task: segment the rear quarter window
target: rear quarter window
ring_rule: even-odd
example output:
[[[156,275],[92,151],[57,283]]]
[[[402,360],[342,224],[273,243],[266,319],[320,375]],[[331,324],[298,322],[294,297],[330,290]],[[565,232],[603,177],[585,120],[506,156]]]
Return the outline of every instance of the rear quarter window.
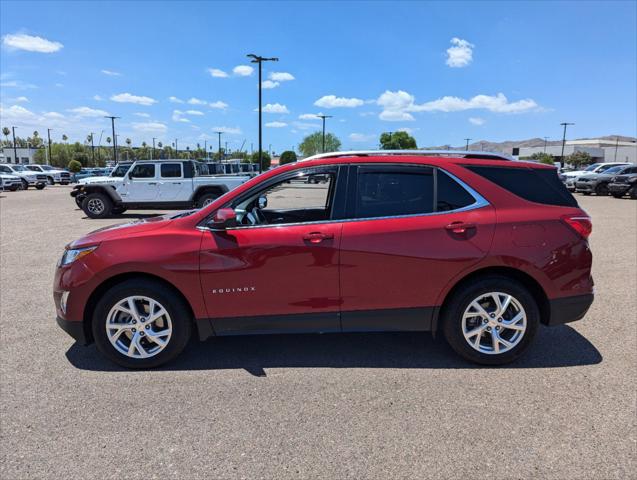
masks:
[[[549,205],[574,207],[578,206],[577,202],[560,180],[555,169],[520,168],[485,166],[464,166],[469,170],[483,177],[510,192],[526,200],[537,203]]]

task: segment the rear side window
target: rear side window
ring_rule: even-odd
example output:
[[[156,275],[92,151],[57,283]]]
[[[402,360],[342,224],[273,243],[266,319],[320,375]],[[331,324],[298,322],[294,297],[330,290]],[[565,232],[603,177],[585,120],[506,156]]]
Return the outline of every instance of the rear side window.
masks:
[[[448,175],[439,169],[437,172],[437,200],[436,205],[439,212],[455,210],[468,206],[476,202],[476,201],[464,188]]]
[[[516,195],[528,201],[550,205],[578,207],[577,202],[560,180],[555,169],[519,168],[483,166],[464,166],[469,170],[481,176]]]
[[[181,163],[166,163],[161,165],[160,169],[161,173],[161,177],[166,178],[170,178],[181,177]]]

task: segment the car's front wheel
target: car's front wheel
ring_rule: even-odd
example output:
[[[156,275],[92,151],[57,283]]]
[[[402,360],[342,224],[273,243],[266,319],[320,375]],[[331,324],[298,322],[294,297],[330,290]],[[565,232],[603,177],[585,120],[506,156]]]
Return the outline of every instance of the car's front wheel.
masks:
[[[85,197],[82,203],[82,209],[89,218],[96,219],[106,218],[111,214],[113,206],[111,199],[107,195],[97,192],[89,194]]]
[[[47,182],[49,186],[51,186],[55,184],[54,178],[49,176],[47,178]]]
[[[21,186],[22,186],[21,190],[27,190],[29,187],[29,185],[27,181],[23,179],[21,181]]]
[[[43,190],[45,188],[45,184],[43,183],[40,183],[36,184],[36,189],[39,190]]]
[[[610,192],[607,183],[601,183],[596,186],[595,191],[596,195],[599,196],[608,196]]]
[[[633,186],[632,186],[628,193],[629,193],[631,199],[637,199],[637,185]]]
[[[153,368],[172,360],[181,353],[191,336],[191,320],[188,307],[171,289],[160,283],[147,280],[129,280],[113,287],[104,294],[94,311],[92,329],[96,345],[100,352],[113,362],[128,368]]]
[[[537,304],[530,292],[520,283],[510,278],[499,276],[491,276],[482,278],[466,288],[459,289],[445,306],[443,314],[443,332],[450,346],[460,355],[470,361],[487,365],[499,365],[508,363],[517,359],[529,345],[534,337],[540,322],[540,316]]]

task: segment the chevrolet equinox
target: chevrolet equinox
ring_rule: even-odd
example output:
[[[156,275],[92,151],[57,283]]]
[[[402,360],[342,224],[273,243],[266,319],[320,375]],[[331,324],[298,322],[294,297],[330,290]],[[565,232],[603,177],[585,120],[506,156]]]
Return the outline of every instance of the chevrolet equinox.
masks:
[[[201,341],[211,336],[275,333],[402,331],[441,332],[454,350],[465,359],[490,366],[516,360],[531,343],[540,324],[551,326],[582,319],[593,301],[592,258],[587,239],[592,229],[591,220],[561,183],[554,167],[478,152],[346,152],[326,154],[270,170],[222,196],[203,208],[100,229],[68,245],[57,267],[53,286],[58,324],[81,344],[95,343],[102,355],[126,368],[152,368],[175,358],[186,346],[194,330]]]

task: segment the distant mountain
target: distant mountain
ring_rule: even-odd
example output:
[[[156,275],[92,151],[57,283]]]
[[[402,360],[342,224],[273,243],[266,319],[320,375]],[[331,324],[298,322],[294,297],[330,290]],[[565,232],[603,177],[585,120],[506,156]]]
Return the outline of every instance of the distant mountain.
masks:
[[[544,146],[544,139],[540,138],[533,138],[529,139],[513,141],[493,142],[486,140],[477,141],[469,144],[469,150],[502,152],[510,154],[513,147],[539,147]],[[615,141],[618,137],[620,142],[626,141],[631,142],[637,141],[637,138],[618,135],[609,135],[593,138]],[[432,147],[425,147],[428,149],[436,149],[443,150],[447,149],[454,150],[465,150],[466,144],[459,146],[450,146],[448,145]],[[562,140],[551,140],[546,143],[550,146],[561,145]],[[581,138],[579,139],[567,139],[570,140],[588,140],[591,138]]]

